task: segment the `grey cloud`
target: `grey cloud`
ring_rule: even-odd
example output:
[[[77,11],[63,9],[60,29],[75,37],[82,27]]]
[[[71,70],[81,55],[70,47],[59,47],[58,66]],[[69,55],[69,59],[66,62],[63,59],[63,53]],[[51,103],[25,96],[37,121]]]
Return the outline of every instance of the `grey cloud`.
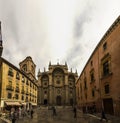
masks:
[[[93,10],[89,8],[92,8],[90,7],[86,7],[88,8],[84,8],[86,9],[82,11],[84,12],[80,13],[80,15],[76,17],[74,24],[74,36],[76,39],[80,37],[81,36],[82,36],[84,30],[84,26],[86,23],[90,23],[91,20],[90,15],[89,13],[91,13],[89,12]]]

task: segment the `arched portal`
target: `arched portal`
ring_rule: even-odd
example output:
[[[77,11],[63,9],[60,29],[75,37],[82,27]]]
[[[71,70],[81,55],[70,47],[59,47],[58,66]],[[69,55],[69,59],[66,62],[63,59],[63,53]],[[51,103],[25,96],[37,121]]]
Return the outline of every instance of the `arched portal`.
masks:
[[[70,105],[73,106],[73,99],[71,97],[70,101]]]
[[[44,105],[47,105],[48,103],[47,99],[44,99]]]
[[[61,105],[61,96],[57,96],[56,99],[56,103],[57,105]]]

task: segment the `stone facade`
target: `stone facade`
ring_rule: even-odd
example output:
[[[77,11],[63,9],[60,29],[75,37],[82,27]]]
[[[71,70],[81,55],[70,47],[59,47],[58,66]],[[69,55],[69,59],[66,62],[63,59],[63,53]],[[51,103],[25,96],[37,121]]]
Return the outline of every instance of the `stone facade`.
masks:
[[[68,68],[66,62],[65,65],[60,65],[58,62],[57,65],[51,65],[51,63],[49,63],[49,66],[48,71],[40,72],[39,70],[38,75],[38,93],[38,104],[41,105],[60,105],[58,106],[72,105],[76,103],[75,85],[75,83],[78,77],[77,72],[75,73],[74,74],[71,69],[71,72],[68,72]]]
[[[100,41],[99,43],[90,57],[79,77],[78,81],[76,83],[76,93],[77,105],[85,111],[91,112],[96,111],[101,111],[102,107],[104,109],[106,113],[120,116],[120,66],[120,59],[119,55],[120,51],[120,15],[111,26]]]
[[[7,106],[13,106],[11,105],[15,106],[13,105],[17,106],[26,105],[32,104],[30,105],[37,105],[37,84],[28,77],[25,73],[9,62],[3,58],[1,58],[0,76],[0,89],[1,93],[0,98],[1,96],[0,101],[0,107],[3,108]]]

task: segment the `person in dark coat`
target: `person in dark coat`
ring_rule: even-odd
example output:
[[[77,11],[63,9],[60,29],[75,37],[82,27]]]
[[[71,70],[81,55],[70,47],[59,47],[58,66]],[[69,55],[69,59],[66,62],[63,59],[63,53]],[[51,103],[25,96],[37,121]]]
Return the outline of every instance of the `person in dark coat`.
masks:
[[[31,117],[31,120],[33,118],[33,114],[34,112],[32,108],[30,113]]]
[[[74,118],[77,118],[77,110],[75,106],[73,110],[74,114]]]
[[[12,111],[11,113],[11,117],[12,123],[15,123],[16,119],[15,111]]]
[[[101,117],[100,121],[103,121],[101,120],[105,119],[107,123],[108,119],[106,118],[104,110],[102,108]]]
[[[57,115],[55,106],[52,107],[53,112],[53,116],[56,116]]]

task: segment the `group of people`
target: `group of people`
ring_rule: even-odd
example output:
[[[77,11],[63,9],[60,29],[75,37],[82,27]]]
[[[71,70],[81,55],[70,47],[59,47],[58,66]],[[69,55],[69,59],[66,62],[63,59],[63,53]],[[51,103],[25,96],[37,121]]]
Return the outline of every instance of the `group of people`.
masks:
[[[33,113],[34,113],[33,109],[25,111],[25,110],[20,107],[17,109],[16,109],[13,107],[12,106],[10,113],[10,118],[12,122],[13,123],[15,123],[17,119],[21,118],[19,117],[23,117],[27,114],[28,116],[29,114],[32,120],[33,117]]]

